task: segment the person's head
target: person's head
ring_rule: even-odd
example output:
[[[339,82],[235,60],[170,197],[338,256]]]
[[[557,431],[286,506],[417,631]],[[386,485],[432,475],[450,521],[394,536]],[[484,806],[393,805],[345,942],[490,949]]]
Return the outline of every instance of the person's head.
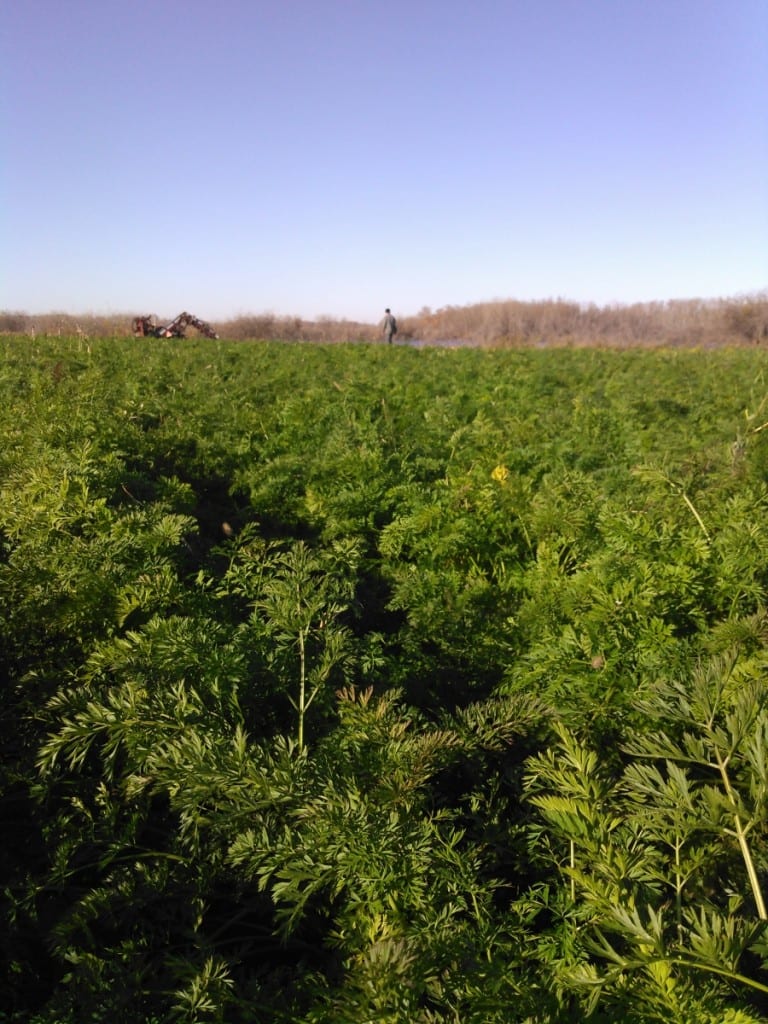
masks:
[[[386,308],[385,311],[385,313],[389,314],[390,312],[390,308]]]

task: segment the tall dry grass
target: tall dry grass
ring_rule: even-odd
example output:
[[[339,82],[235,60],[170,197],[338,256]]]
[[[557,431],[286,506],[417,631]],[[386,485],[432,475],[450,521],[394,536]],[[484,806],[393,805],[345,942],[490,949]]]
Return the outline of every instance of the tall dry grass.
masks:
[[[710,300],[693,299],[604,306],[586,305],[560,299],[537,301],[503,300],[460,306],[448,306],[434,311],[424,308],[414,315],[399,315],[399,341],[433,344],[448,342],[490,347],[553,347],[557,346],[654,347],[717,347],[729,345],[753,345],[768,341],[768,290],[748,295]],[[381,341],[378,325],[328,317],[313,320],[263,313],[245,315],[212,324],[223,340],[275,340],[325,343]],[[55,312],[39,315],[0,310],[0,333],[79,334],[85,336],[128,336],[131,331],[132,315],[80,316]]]
[[[426,310],[403,320],[403,329],[409,335],[422,341],[459,340],[492,347],[574,345],[626,346],[703,347],[752,344],[768,340],[768,291],[747,296],[713,300],[681,300],[606,306],[584,305],[559,299],[534,302],[502,300],[461,307],[445,307],[434,312]]]

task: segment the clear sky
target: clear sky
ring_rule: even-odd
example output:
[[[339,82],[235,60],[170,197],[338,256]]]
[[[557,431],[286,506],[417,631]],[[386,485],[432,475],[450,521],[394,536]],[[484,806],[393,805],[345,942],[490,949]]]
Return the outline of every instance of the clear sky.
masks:
[[[744,294],[768,287],[768,0],[4,0],[0,10],[1,116],[0,310],[174,315],[184,308],[210,321],[250,313],[379,320],[385,305],[400,314],[497,299],[568,299],[599,304]]]

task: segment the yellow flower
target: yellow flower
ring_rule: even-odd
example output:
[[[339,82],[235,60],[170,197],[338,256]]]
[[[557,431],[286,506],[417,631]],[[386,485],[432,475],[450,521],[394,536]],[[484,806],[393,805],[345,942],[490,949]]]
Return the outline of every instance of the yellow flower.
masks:
[[[493,470],[491,474],[492,478],[500,483],[504,483],[507,479],[509,475],[509,471],[507,467],[502,464],[498,464]]]

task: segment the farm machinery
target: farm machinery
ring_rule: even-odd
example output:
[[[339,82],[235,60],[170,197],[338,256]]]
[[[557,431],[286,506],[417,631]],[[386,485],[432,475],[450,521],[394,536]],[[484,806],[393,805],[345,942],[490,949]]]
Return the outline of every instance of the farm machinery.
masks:
[[[132,322],[132,330],[134,335],[142,337],[165,338],[185,338],[185,328],[190,325],[195,328],[206,337],[218,340],[218,335],[211,325],[187,312],[182,312],[172,321],[165,325],[157,324],[155,316],[139,316],[134,318]]]

